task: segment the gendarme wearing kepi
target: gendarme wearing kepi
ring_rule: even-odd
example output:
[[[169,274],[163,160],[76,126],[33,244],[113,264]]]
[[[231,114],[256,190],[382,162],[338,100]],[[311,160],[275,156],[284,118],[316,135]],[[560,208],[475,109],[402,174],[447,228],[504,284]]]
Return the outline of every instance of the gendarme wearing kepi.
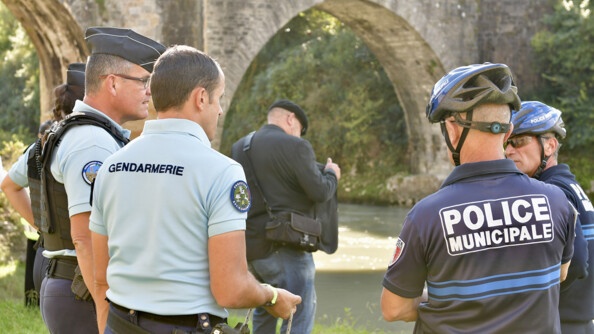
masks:
[[[97,310],[106,308],[104,297],[94,297],[95,289],[89,289],[84,282],[93,282],[92,257],[89,225],[91,184],[104,160],[121,148],[129,141],[130,131],[121,126],[126,122],[147,118],[151,93],[147,84],[155,61],[167,49],[162,45],[129,29],[107,27],[93,27],[86,30],[85,37],[91,54],[86,63],[84,79],[85,94],[75,102],[72,112],[50,130],[42,150],[42,171],[40,204],[41,212],[40,227],[45,247],[43,254],[51,262],[41,289],[41,310],[45,324],[51,333],[71,333],[73,328],[82,333],[98,333],[97,317],[101,315]],[[68,84],[81,83],[83,73],[72,68],[67,75]]]
[[[83,93],[79,95],[84,95],[85,77],[85,71],[86,63],[72,63],[68,65],[67,72],[67,89],[72,91],[76,93]]]
[[[154,64],[157,59],[166,49],[163,45],[151,39],[141,35],[130,29],[117,28],[111,27],[91,27],[86,30],[85,37],[92,54],[108,54],[118,56],[123,58],[142,67],[148,71],[152,72]]]

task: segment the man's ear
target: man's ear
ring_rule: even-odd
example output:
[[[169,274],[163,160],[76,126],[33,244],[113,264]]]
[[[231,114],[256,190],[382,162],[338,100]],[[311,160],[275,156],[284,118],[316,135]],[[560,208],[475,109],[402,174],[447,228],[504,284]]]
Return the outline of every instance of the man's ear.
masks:
[[[108,75],[102,83],[103,87],[107,88],[107,91],[112,95],[117,95],[116,85],[115,76],[111,75]]]
[[[552,137],[551,139],[547,140],[543,146],[545,156],[549,156],[553,154],[557,149],[559,145],[559,143],[556,137]]]
[[[505,134],[504,139],[504,143],[510,138],[513,132],[514,127],[513,123],[509,123],[510,127],[509,125],[509,129]]]
[[[192,93],[194,96],[194,102],[197,109],[202,110],[204,109],[204,105],[208,103],[209,103],[208,98],[208,92],[202,87],[196,87]]]
[[[451,143],[453,147],[457,147],[461,134],[461,129],[464,129],[455,122],[453,117],[451,117],[445,120],[445,126],[447,131],[446,133],[449,137],[450,143]]]

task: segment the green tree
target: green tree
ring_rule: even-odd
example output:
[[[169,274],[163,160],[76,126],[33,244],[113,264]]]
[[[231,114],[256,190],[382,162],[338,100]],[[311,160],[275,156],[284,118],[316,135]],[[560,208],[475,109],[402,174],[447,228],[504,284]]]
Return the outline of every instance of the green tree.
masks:
[[[36,51],[24,30],[4,5],[0,2],[0,79],[2,83],[0,87],[0,137],[2,141],[9,139],[14,134],[26,141],[32,141],[37,131],[39,123],[39,64]]]
[[[545,84],[540,94],[540,100],[559,108],[563,113],[563,118],[568,129],[568,136],[564,142],[571,148],[590,148],[594,143],[594,133],[590,130],[594,120],[592,109],[594,102],[594,54],[592,50],[594,39],[594,19],[591,12],[594,6],[594,2],[579,0],[561,0],[556,4],[554,13],[544,18],[546,29],[535,35],[532,42],[536,55],[537,64],[545,80]]]

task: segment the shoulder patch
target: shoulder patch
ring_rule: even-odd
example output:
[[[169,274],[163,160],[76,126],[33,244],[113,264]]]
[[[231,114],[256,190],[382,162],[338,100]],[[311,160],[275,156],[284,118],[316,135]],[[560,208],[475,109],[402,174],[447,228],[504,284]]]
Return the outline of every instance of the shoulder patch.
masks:
[[[236,209],[240,212],[247,212],[251,206],[251,194],[248,186],[245,181],[238,181],[233,184],[230,195],[231,198],[231,202]]]
[[[398,238],[396,242],[396,247],[394,252],[393,257],[389,265],[390,266],[392,266],[399,258],[403,251],[405,244],[403,240],[399,238]]]
[[[84,165],[82,172],[82,176],[85,182],[90,185],[95,178],[100,167],[101,167],[102,163],[103,162],[97,161],[91,161]]]

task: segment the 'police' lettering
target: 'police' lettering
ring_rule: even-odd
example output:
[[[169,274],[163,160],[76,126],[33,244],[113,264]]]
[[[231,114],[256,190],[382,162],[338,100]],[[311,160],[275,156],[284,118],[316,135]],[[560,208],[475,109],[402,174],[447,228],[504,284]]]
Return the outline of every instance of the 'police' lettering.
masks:
[[[119,172],[126,172],[147,173],[168,174],[180,176],[183,176],[184,168],[183,166],[179,166],[167,164],[163,164],[139,163],[141,164],[134,163],[118,162],[120,163],[111,164],[108,170],[110,173]]]
[[[551,219],[550,210],[547,197],[543,195],[527,195],[517,197],[466,203],[441,209],[440,217],[449,254],[454,255],[480,251],[490,248],[504,247],[532,243],[549,242],[553,240],[553,223]]]

